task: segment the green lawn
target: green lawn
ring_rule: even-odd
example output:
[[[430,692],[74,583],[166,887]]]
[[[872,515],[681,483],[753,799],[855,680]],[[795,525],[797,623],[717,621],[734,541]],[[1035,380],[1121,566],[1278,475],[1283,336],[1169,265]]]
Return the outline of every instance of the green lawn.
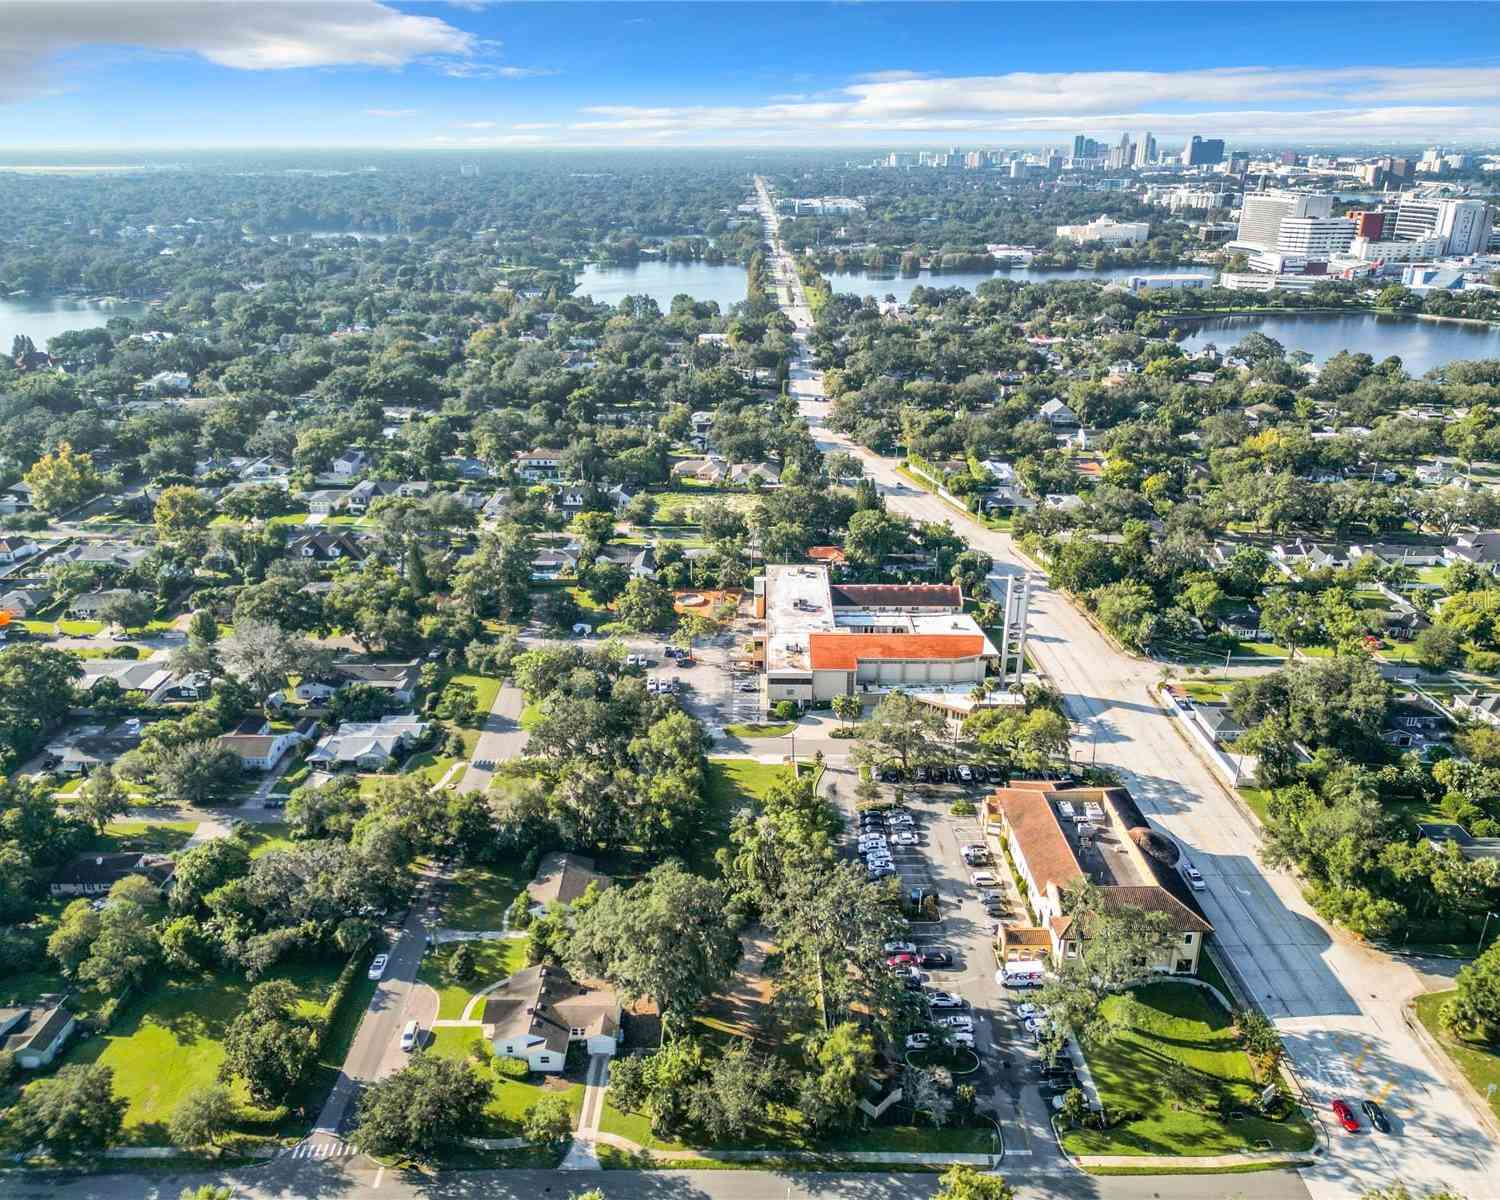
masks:
[[[993,1127],[935,1129],[929,1126],[877,1125],[867,1129],[818,1139],[810,1137],[800,1111],[774,1103],[768,1106],[763,1124],[746,1138],[712,1145],[718,1149],[758,1149],[835,1152],[864,1152],[989,1153],[992,1149]],[[687,1144],[653,1135],[649,1117],[616,1108],[606,1097],[600,1124],[601,1131],[616,1134],[651,1150],[680,1150],[690,1148]]]
[[[295,844],[289,833],[287,824],[283,822],[266,822],[242,826],[238,836],[250,851],[250,857],[254,859],[273,851],[291,848]]]
[[[493,1137],[520,1136],[522,1120],[527,1109],[546,1094],[560,1094],[567,1100],[575,1123],[581,1110],[585,1089],[582,1083],[533,1073],[523,1080],[502,1079],[488,1064],[479,1069],[493,1080],[493,1098],[486,1109],[486,1126],[478,1136]],[[446,1027],[435,1030],[424,1052],[454,1058],[469,1057],[474,1040],[483,1037],[481,1028]]]
[[[525,965],[525,939],[504,939],[445,944],[433,947],[423,959],[417,978],[432,987],[439,995],[438,1020],[460,1020],[474,991],[507,977]],[[451,982],[448,977],[448,965],[459,944],[468,944],[472,949],[475,961],[475,973],[471,980],[462,984]]]
[[[795,722],[784,722],[780,723],[749,723],[731,724],[724,727],[725,735],[744,739],[782,737],[792,733],[797,727]]]
[[[121,821],[108,824],[103,834],[92,839],[89,849],[102,853],[109,853],[132,850],[166,853],[181,849],[192,836],[199,823],[192,821],[158,822],[134,821]]]
[[[749,759],[711,759],[707,765],[705,788],[706,804],[703,835],[687,850],[689,865],[697,872],[713,875],[719,874],[713,856],[719,847],[727,845],[730,823],[736,813],[764,795],[774,782],[786,777],[788,768],[779,764],[762,763]]]
[[[500,866],[485,864],[461,867],[455,870],[443,908],[442,923],[445,928],[472,931],[499,930],[502,926],[504,917],[519,890],[527,880],[521,877],[519,862]]]
[[[1438,1017],[1442,1004],[1454,994],[1450,991],[1426,993],[1416,998],[1413,1004],[1415,1014],[1429,1034],[1441,1045],[1453,1063],[1482,1098],[1488,1089],[1495,1089],[1487,1100],[1493,1115],[1500,1120],[1500,1047],[1489,1047],[1452,1038],[1443,1031]]]
[[[1105,1015],[1126,1023],[1113,1037],[1086,1054],[1108,1118],[1117,1123],[1107,1130],[1073,1130],[1064,1136],[1065,1148],[1076,1154],[1112,1154],[1213,1155],[1248,1151],[1267,1141],[1272,1149],[1298,1151],[1312,1148],[1313,1132],[1300,1114],[1280,1123],[1255,1116],[1231,1122],[1189,1106],[1174,1107],[1172,1088],[1164,1084],[1164,1071],[1173,1063],[1181,1064],[1210,1087],[1231,1094],[1237,1105],[1252,1111],[1258,1090],[1248,1058],[1239,1046],[1227,1012],[1204,990],[1186,983],[1150,983],[1104,1001]]]
[[[518,720],[520,727],[528,731],[535,729],[541,722],[544,716],[544,712],[540,701],[529,701],[524,705]]]
[[[1225,677],[1217,677],[1203,679],[1178,681],[1183,690],[1195,701],[1209,703],[1223,703],[1227,701],[1229,691],[1236,681]]]
[[[238,975],[222,972],[193,978],[167,979],[127,1002],[108,1033],[75,1043],[62,1058],[63,1063],[100,1063],[115,1069],[114,1090],[127,1101],[124,1138],[146,1144],[165,1144],[165,1124],[186,1092],[213,1082],[224,1055],[220,1040],[231,1020],[240,1010],[251,985]],[[291,980],[301,993],[303,1012],[310,1017],[320,1012],[340,968],[336,962],[275,968],[265,978]],[[242,1083],[232,1089],[246,1119],[256,1117]]]
[[[500,679],[494,677],[471,674],[460,674],[452,677],[451,682],[465,685],[474,689],[478,724],[482,725],[494,702],[502,683]]]
[[[1271,797],[1271,790],[1254,787],[1241,786],[1238,790],[1241,797],[1263,823],[1268,819],[1268,803]]]

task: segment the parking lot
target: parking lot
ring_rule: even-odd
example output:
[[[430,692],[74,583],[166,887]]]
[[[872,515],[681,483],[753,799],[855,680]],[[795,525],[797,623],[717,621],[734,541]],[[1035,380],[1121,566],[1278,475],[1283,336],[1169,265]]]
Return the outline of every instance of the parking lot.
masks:
[[[952,803],[963,797],[979,804],[998,781],[932,779],[925,782],[887,782],[881,786],[889,798],[899,786],[912,823],[886,827],[915,833],[914,845],[887,838],[890,859],[903,889],[928,888],[939,899],[936,922],[910,922],[905,939],[922,951],[946,950],[952,963],[920,970],[924,989],[952,992],[963,1000],[963,1008],[932,1010],[934,1018],[957,1013],[971,1018],[973,1045],[980,1067],[961,1081],[976,1087],[982,1104],[1003,1126],[1007,1155],[1048,1157],[1057,1154],[1048,1123],[1050,1100],[1061,1088],[1044,1088],[1035,1034],[1027,1030],[1021,1005],[1027,1003],[1032,993],[1006,989],[997,982],[993,943],[998,921],[1027,919],[1003,860],[966,862],[963,848],[984,843],[978,816],[953,816]],[[853,801],[854,769],[833,765],[827,776],[846,815],[845,853],[859,859],[860,820]],[[971,882],[982,871],[993,875],[997,885],[980,887]]]

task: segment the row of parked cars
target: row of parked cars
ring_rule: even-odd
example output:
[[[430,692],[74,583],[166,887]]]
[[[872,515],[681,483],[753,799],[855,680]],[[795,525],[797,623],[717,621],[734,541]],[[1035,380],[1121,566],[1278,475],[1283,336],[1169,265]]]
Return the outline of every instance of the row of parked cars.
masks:
[[[921,843],[912,814],[901,808],[886,810],[868,810],[860,813],[859,852],[865,863],[868,877],[873,880],[896,874],[896,870],[891,845],[915,846]]]
[[[955,766],[919,766],[909,772],[891,764],[881,768],[876,774],[882,782],[897,783],[912,781],[920,783],[1000,784],[1006,782],[1006,774],[1000,767],[981,764],[964,764]]]

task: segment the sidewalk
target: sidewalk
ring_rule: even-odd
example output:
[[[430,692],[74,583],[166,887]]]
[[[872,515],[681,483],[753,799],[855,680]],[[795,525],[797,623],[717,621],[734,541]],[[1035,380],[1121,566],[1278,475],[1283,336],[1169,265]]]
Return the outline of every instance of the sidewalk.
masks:
[[[599,1130],[608,1083],[609,1054],[594,1054],[590,1061],[586,1082],[586,1088],[577,1129],[572,1143],[558,1170],[602,1170],[596,1151],[596,1143],[607,1135],[600,1135]]]
[[[757,1162],[761,1161],[792,1162],[837,1166],[849,1162],[895,1165],[943,1166],[961,1164],[990,1168],[995,1160],[989,1154],[868,1151],[825,1152],[786,1150],[729,1150],[707,1149],[659,1150],[646,1149],[618,1135],[607,1133],[597,1133],[594,1141],[661,1163],[684,1162],[706,1159],[734,1162]]]

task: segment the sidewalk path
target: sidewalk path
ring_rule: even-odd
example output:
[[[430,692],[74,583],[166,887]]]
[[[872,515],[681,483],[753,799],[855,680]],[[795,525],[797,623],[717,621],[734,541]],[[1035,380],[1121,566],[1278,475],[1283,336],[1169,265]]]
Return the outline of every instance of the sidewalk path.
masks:
[[[829,1152],[783,1150],[729,1150],[707,1149],[659,1150],[647,1149],[618,1135],[607,1133],[595,1133],[594,1140],[598,1143],[665,1163],[708,1158],[732,1162],[783,1161],[836,1166],[842,1163],[854,1162],[878,1164],[939,1166],[965,1164],[988,1168],[995,1162],[989,1154],[861,1151]]]
[[[601,1170],[601,1165],[596,1154],[596,1144],[600,1137],[599,1128],[604,1105],[604,1096],[608,1086],[609,1054],[594,1054],[591,1059],[586,1080],[585,1094],[573,1142],[559,1169],[564,1170]]]

